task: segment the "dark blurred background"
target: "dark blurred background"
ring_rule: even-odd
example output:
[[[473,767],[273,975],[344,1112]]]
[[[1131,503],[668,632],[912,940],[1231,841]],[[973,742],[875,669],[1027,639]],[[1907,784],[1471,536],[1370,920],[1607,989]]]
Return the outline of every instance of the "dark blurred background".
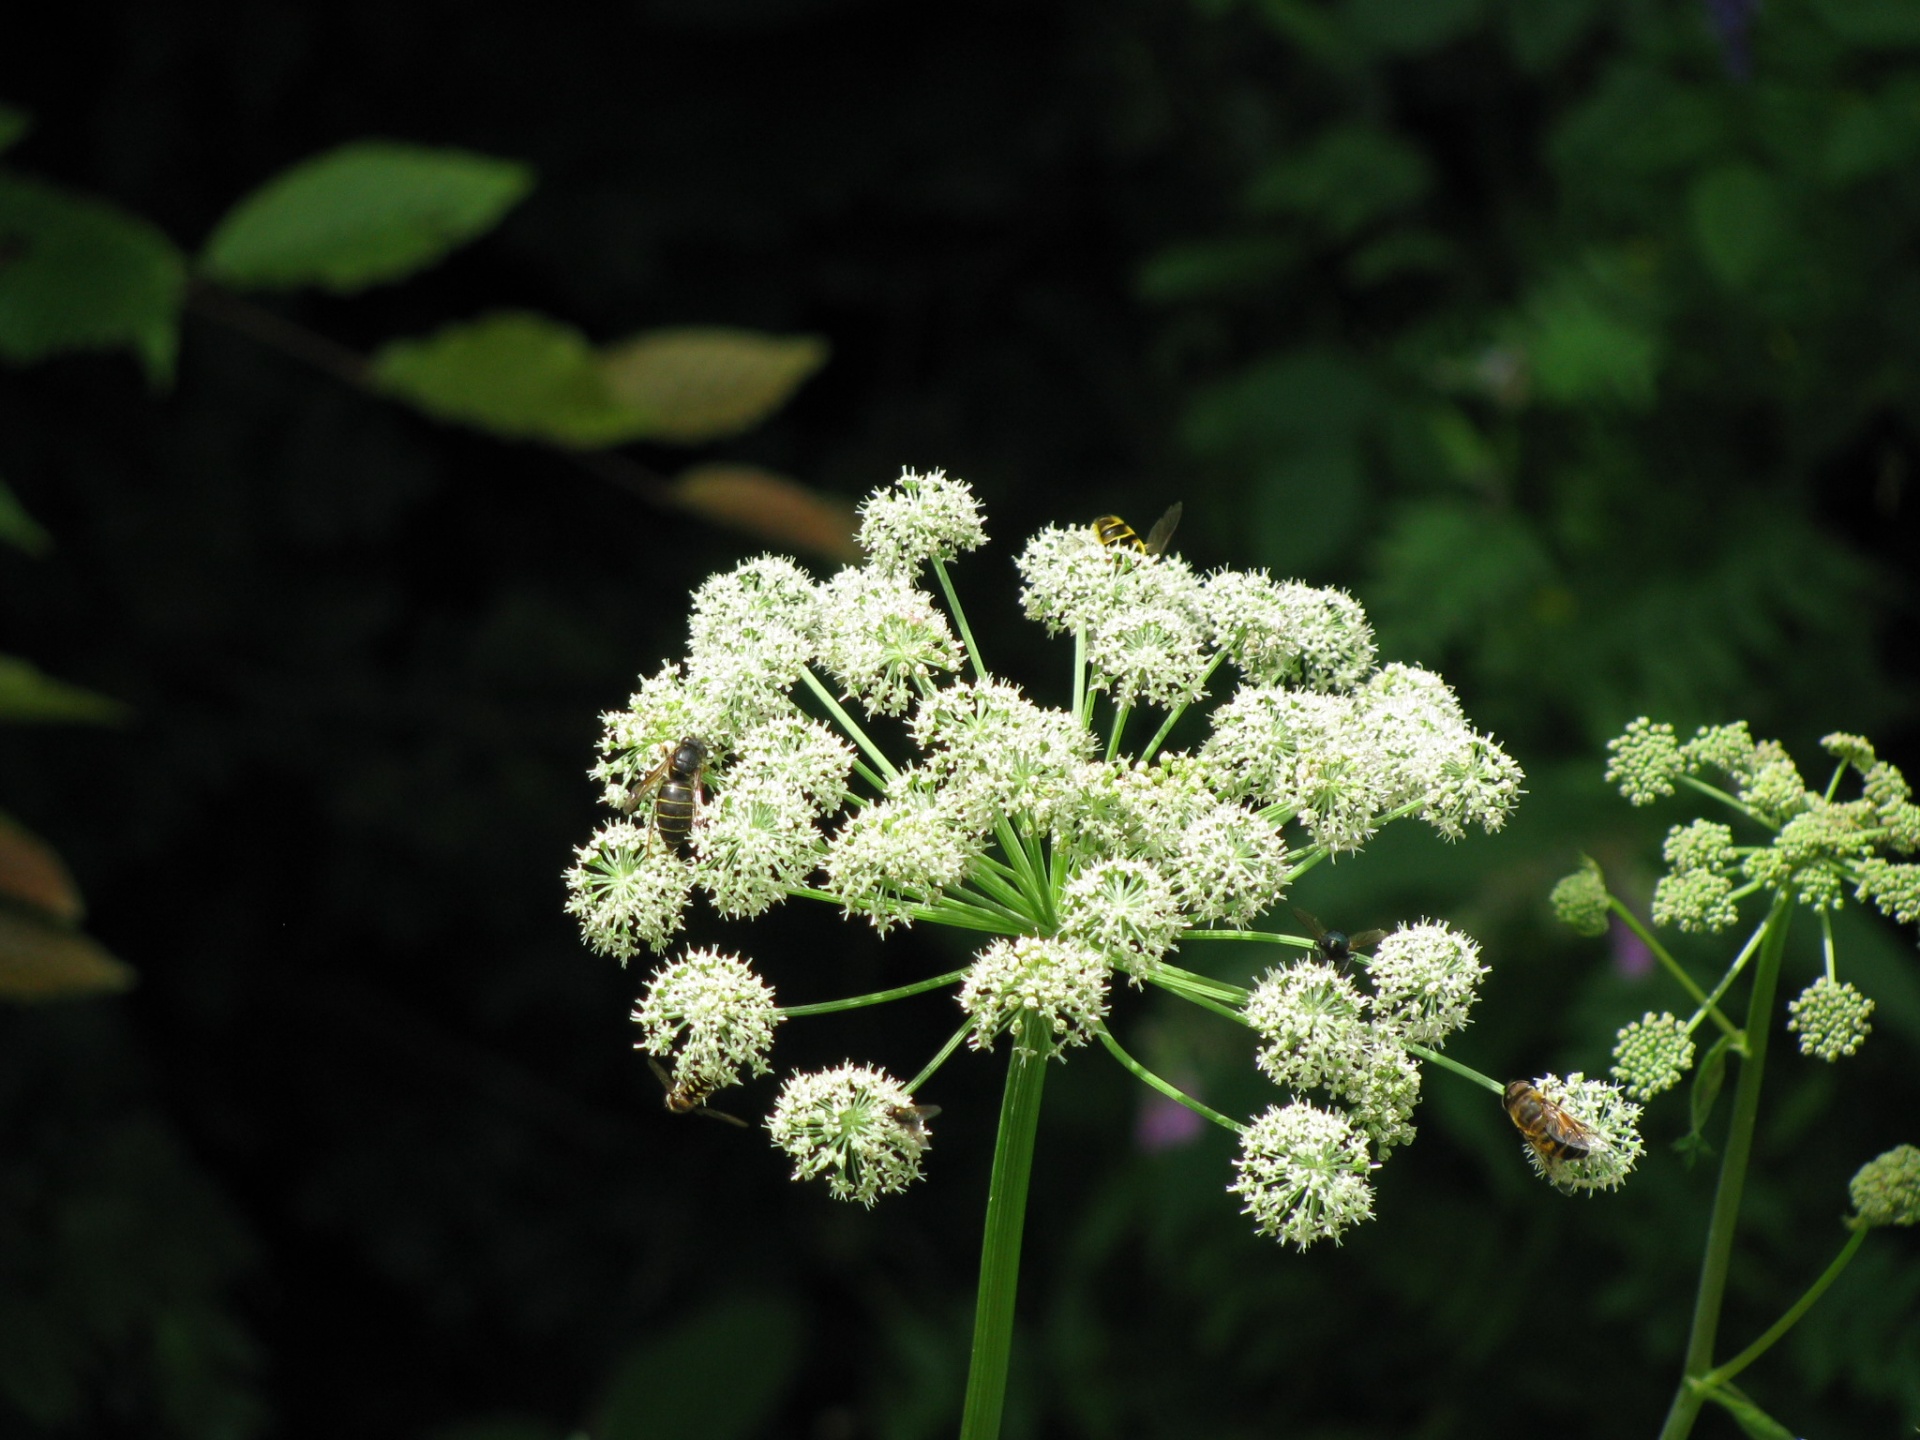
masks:
[[[982,494],[995,543],[958,570],[994,665],[1061,699],[1067,653],[1016,618],[1011,554],[1034,527],[1185,502],[1184,555],[1348,587],[1370,607],[1386,657],[1435,665],[1529,771],[1529,796],[1507,833],[1453,845],[1399,832],[1302,884],[1300,903],[1349,928],[1441,915],[1481,935],[1495,969],[1459,1055],[1494,1075],[1605,1069],[1617,1025],[1684,1000],[1630,951],[1556,930],[1544,895],[1584,849],[1643,900],[1675,805],[1634,813],[1602,786],[1603,741],[1640,712],[1690,726],[1745,717],[1822,777],[1821,733],[1861,731],[1913,767],[1920,318],[1920,10],[1899,1],[1089,0],[910,7],[859,0],[666,0],[559,10],[349,1],[56,7],[0,51],[0,97],[36,117],[10,164],[141,213],[191,250],[237,197],[306,155],[373,135],[524,159],[539,185],[498,230],[423,276],[355,298],[274,301],[288,319],[361,350],[501,305],[544,309],[605,340],[648,326],[715,323],[825,336],[832,360],[770,424],[713,451],[853,499],[908,466],[948,468]],[[89,929],[140,975],[125,997],[0,1010],[0,1426],[6,1434],[534,1440],[566,1434],[909,1440],[954,1429],[1002,1061],[961,1056],[922,1095],[944,1106],[926,1184],[867,1213],[797,1185],[753,1135],[663,1112],[626,1018],[642,976],[587,953],[562,913],[561,870],[593,824],[596,717],[683,644],[686,593],[754,542],[642,502],[552,452],[438,425],[211,324],[189,320],[175,386],[155,391],[125,354],[61,359],[0,378],[0,473],[56,542],[46,558],[0,554],[0,647],[131,706],[125,727],[12,729],[0,754],[0,802],[61,849],[90,899]],[[1253,1237],[1230,1197],[1226,1138],[1170,1136],[1104,1055],[1083,1052],[1050,1079],[1029,1226],[1010,1437],[1651,1435],[1677,1376],[1713,1175],[1674,1156],[1685,1093],[1652,1105],[1644,1170],[1620,1194],[1568,1201],[1531,1179],[1488,1096],[1433,1073],[1419,1142],[1380,1172],[1377,1222],[1303,1257]],[[1856,1166],[1918,1133],[1920,1000],[1911,936],[1847,909],[1842,965],[1882,1007],[1862,1055],[1833,1069],[1776,1046],[1722,1344],[1743,1346],[1826,1265]],[[1741,1383],[1804,1434],[1875,1437],[1920,1420],[1920,1248],[1883,1231],[1801,1329]],[[816,906],[744,927],[697,917],[687,938],[746,949],[794,1003],[875,988],[961,963],[962,939],[920,931],[879,943]],[[1114,1021],[1139,1054],[1241,1114],[1267,1104],[1241,1035],[1128,991]],[[783,1065],[869,1059],[910,1075],[953,1025],[950,999],[787,1026]],[[1785,994],[1812,978],[1811,926],[1802,927]],[[1681,953],[1715,972],[1726,947],[1693,941]],[[757,1115],[766,1081],[726,1099]],[[1267,963],[1219,951],[1222,975]]]

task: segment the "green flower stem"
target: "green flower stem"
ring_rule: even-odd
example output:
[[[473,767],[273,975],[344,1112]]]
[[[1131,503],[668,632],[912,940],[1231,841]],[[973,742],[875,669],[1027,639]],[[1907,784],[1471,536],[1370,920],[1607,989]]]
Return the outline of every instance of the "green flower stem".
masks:
[[[1084,725],[1087,719],[1085,708],[1087,703],[1085,638],[1083,632],[1077,629],[1073,632],[1074,644],[1072,713]]]
[[[1244,1012],[1236,1005],[1218,1000],[1210,990],[1191,986],[1178,977],[1157,969],[1144,977],[1148,982],[1179,996],[1190,1003],[1218,1014],[1241,1025],[1248,1025]]]
[[[936,556],[932,561],[932,565],[943,591],[956,626],[960,633],[973,668],[976,680],[985,681],[990,678],[982,659],[964,612],[943,561]]]
[[[1214,940],[1231,940],[1286,945],[1304,948],[1312,948],[1314,941],[1302,937],[1282,933],[1201,928],[1184,931],[1181,937],[1182,942],[1195,939]]]
[[[1237,1134],[1245,1132],[1246,1126],[1212,1109],[1149,1070],[1131,1057],[1120,1045],[1103,1023],[1096,1023],[1094,1033],[1119,1063],[1141,1080],[1162,1094],[1216,1124]]]
[[[1738,1035],[1738,1030],[1719,1008],[1715,998],[1710,998],[1636,914],[1609,892],[1607,897],[1609,907],[1628,926],[1703,1012],[1712,1018],[1725,1035]]]
[[[1401,1044],[1406,1051],[1428,1062],[1450,1071],[1497,1094],[1504,1094],[1505,1086],[1500,1082],[1452,1058],[1414,1042],[1402,1040]]]
[[[962,1024],[923,1069],[905,1087],[910,1094],[915,1093],[929,1080],[961,1044],[976,1029],[977,1021],[971,1018]],[[967,973],[963,969],[946,978],[950,979],[963,976]]]
[[[1863,1242],[1870,1227],[1860,1226],[1854,1230],[1836,1257],[1808,1289],[1779,1320],[1737,1356],[1699,1378],[1697,1384],[1704,1389],[1717,1388],[1745,1370],[1793,1327],[1819,1299],[1851,1261]]]
[[[1023,1225],[1051,1036],[1045,1018],[1028,1013],[1010,1059],[992,1168],[982,1252],[976,1316],[960,1440],[998,1440],[1009,1369]]]
[[[1824,909],[1818,912],[1821,927],[1824,956],[1824,974],[1829,983],[1837,983],[1836,955],[1831,922],[1831,912]]]
[[[1679,783],[1720,802],[1771,831],[1777,831],[1779,827],[1728,792],[1691,776],[1682,775],[1679,779]]]
[[[1769,921],[1763,920],[1756,928],[1714,988],[1702,1003],[1702,1014],[1706,1006],[1716,1006],[1757,951],[1769,932]],[[1726,1037],[1734,1042],[1739,1053],[1746,1054],[1744,1033],[1736,1032]]]
[[[1111,762],[1118,752],[1122,737],[1131,712],[1131,706],[1126,703],[1119,703],[1116,707],[1105,756],[1106,761]]]
[[[1002,935],[1026,934],[1024,918],[1003,914],[982,904],[969,904],[944,896],[935,905],[908,905],[904,912],[915,920]],[[783,893],[792,898],[803,898],[844,907],[846,902],[842,896],[813,887],[789,884],[783,888]]]
[[[1245,1002],[1249,992],[1243,987],[1208,976],[1187,970],[1164,961],[1153,967],[1146,978],[1170,982],[1169,988],[1177,987],[1184,993],[1190,993],[1237,1005]]]
[[[1683,1374],[1659,1440],[1681,1440],[1690,1433],[1705,1396],[1700,1381],[1710,1371],[1738,1219],[1739,1207],[1756,1124],[1774,997],[1792,909],[1791,893],[1778,892],[1768,915],[1753,982],[1744,1036],[1745,1053],[1738,1081],[1712,1211]]]
[[[891,989],[830,1001],[791,1006],[778,1007],[776,1013],[785,1019],[830,1013],[886,1003],[943,987],[964,979],[969,971],[964,967],[945,974]]]
[[[801,678],[848,735],[868,757],[879,772],[886,777],[885,782],[878,782],[878,787],[884,791],[899,774],[893,763],[840,704],[809,666],[802,666]]]
[[[1037,910],[1036,900],[1046,889],[1032,870],[1032,857],[1008,819],[1003,816],[996,816],[994,823],[996,835],[1013,872],[1015,884],[1029,911]]]
[[[968,880],[1012,913],[1028,915],[1032,908],[1024,883],[1024,875],[987,856],[982,856],[969,871]]]
[[[929,912],[928,917],[944,924],[947,917],[968,914],[981,919],[992,919],[997,925],[1015,927],[1010,933],[1025,933],[1034,923],[1033,918],[1025,908],[1012,904],[1003,904],[989,897],[958,889],[949,889],[925,909]]]
[[[1139,758],[1142,762],[1151,763],[1177,723],[1190,706],[1183,704],[1173,709],[1146,747],[1140,751]],[[1207,669],[1200,678],[1199,684],[1202,690],[1226,656],[1225,651],[1217,651]]]

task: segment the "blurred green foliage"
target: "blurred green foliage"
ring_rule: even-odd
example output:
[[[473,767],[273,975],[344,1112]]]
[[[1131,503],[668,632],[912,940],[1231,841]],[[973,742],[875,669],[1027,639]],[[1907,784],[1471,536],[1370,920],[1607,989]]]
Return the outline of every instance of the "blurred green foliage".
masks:
[[[1529,770],[1529,798],[1507,834],[1450,848],[1399,835],[1313,877],[1307,908],[1349,929],[1438,913],[1484,938],[1495,972],[1461,1055],[1492,1073],[1603,1067],[1616,1025],[1674,1000],[1620,951],[1552,931],[1543,897],[1582,849],[1644,887],[1668,813],[1635,814],[1601,788],[1599,742],[1643,710],[1682,725],[1743,716],[1804,754],[1824,730],[1864,731],[1912,772],[1920,319],[1920,26],[1903,0],[1674,4],[1507,0],[1074,0],[929,13],[853,0],[659,2],[580,26],[510,11],[334,7],[156,6],[62,15],[0,56],[0,328],[11,370],[0,393],[0,469],[58,548],[0,571],[0,646],[133,707],[137,729],[10,735],[0,789],[86,880],[95,930],[144,980],[120,1009],[4,1012],[5,1427],[20,1434],[556,1435],[616,1414],[639,1435],[737,1376],[739,1415],[775,1435],[940,1435],[956,1412],[998,1066],[948,1066],[929,1184],[869,1216],[788,1184],[777,1159],[726,1129],[667,1117],[624,1032],[634,978],[590,960],[560,917],[558,874],[587,817],[594,717],[681,643],[686,592],[740,547],[697,521],[599,489],[551,454],[436,427],[184,313],[187,238],[228,234],[236,197],[367,134],[514,159],[439,218],[395,214],[398,252],[443,262],[401,284],[270,293],[268,312],[362,354],[465,315],[569,315],[595,336],[712,324],[830,340],[835,362],[750,435],[716,429],[719,456],[853,497],[907,465],[945,465],[981,488],[998,547],[958,577],[997,663],[1046,691],[1049,652],[1015,620],[1005,550],[1038,523],[1185,503],[1181,550],[1354,588],[1392,658],[1435,664]],[[1436,1076],[1418,1141],[1381,1173],[1380,1218],[1341,1250],[1297,1256],[1253,1239],[1227,1196],[1223,1145],[1147,1149],[1136,1090],[1091,1055],[1051,1079],[1035,1183],[1009,1436],[1650,1435],[1676,1369],[1711,1181],[1673,1156],[1685,1100],[1652,1108],[1645,1170],[1618,1196],[1571,1204],[1528,1179],[1497,1106]],[[1850,914],[1846,945],[1881,1029],[1840,1069],[1777,1055],[1726,1333],[1741,1345],[1825,1264],[1856,1165],[1912,1134],[1920,1024],[1911,942]],[[1826,1437],[1873,1436],[1920,1417],[1912,1236],[1874,1242],[1748,1387],[1765,1409]],[[952,967],[941,936],[889,941],[807,913],[694,939],[748,946],[798,1002]],[[1237,1037],[1123,995],[1115,1026],[1141,1054],[1230,1110],[1266,1103]],[[916,1062],[950,1027],[929,1002],[894,1023],[787,1028],[781,1063]],[[160,396],[95,348],[132,349]],[[74,284],[84,265],[119,265],[124,284]]]

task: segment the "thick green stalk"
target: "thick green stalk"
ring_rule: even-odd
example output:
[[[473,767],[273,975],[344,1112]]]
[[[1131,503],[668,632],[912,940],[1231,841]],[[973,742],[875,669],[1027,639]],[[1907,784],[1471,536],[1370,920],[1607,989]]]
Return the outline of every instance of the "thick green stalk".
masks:
[[[1751,1154],[1772,1019],[1772,1007],[1792,909],[1792,895],[1783,892],[1776,894],[1758,956],[1744,1032],[1746,1046],[1732,1108],[1727,1141],[1718,1180],[1681,1384],[1677,1390],[1659,1440],[1683,1440],[1691,1431],[1706,1394],[1700,1382],[1713,1368],[1712,1358],[1723,1303],[1745,1175]]]
[[[1862,1225],[1854,1230],[1840,1252],[1821,1275],[1780,1319],[1742,1352],[1702,1378],[1702,1385],[1712,1388],[1730,1381],[1753,1363],[1781,1338],[1807,1313],[1850,1262],[1864,1240],[1869,1227]]]
[[[1024,1218],[1051,1035],[1043,1017],[1026,1016],[1010,1061],[992,1167],[970,1367],[960,1440],[998,1440],[1008,1377]]]

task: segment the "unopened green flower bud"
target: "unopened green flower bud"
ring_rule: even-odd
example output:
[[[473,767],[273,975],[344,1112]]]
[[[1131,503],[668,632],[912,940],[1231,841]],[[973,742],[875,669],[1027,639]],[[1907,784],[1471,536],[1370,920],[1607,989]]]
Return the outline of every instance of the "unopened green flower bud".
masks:
[[[1633,721],[1623,734],[1607,743],[1611,758],[1605,778],[1620,788],[1622,794],[1635,806],[1649,804],[1656,798],[1675,794],[1675,780],[1684,772],[1684,762],[1671,724],[1653,722],[1644,716]]]
[[[1829,1061],[1854,1054],[1872,1029],[1868,1019],[1876,1005],[1849,983],[1837,982],[1823,975],[1810,984],[1789,1006],[1789,1032],[1798,1033],[1801,1052]]]
[[[1642,1019],[1620,1029],[1614,1053],[1613,1075],[1624,1083],[1628,1096],[1644,1101],[1677,1085],[1693,1062],[1695,1047],[1685,1024],[1669,1012],[1656,1016],[1649,1011]]]
[[[1859,1170],[1850,1182],[1850,1195],[1856,1213],[1852,1223],[1856,1226],[1914,1225],[1920,1222],[1920,1149],[1910,1145],[1900,1145],[1870,1161]]]
[[[1609,926],[1609,897],[1601,867],[1591,858],[1583,857],[1581,869],[1562,878],[1554,887],[1549,897],[1556,916],[1582,936],[1596,937],[1606,934]]]

